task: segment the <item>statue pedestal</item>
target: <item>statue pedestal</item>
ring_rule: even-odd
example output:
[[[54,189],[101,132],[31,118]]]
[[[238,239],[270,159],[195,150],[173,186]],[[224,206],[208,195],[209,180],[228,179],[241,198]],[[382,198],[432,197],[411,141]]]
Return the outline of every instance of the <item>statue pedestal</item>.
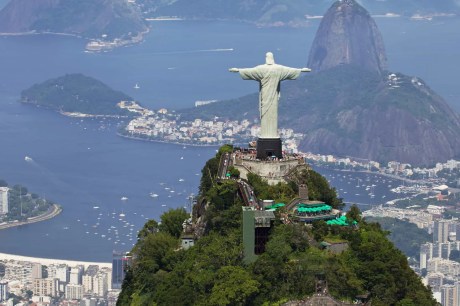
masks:
[[[264,160],[266,159],[275,157],[280,159],[283,158],[282,153],[282,143],[280,138],[258,138],[257,143],[257,159]]]
[[[232,158],[234,167],[240,171],[240,177],[247,180],[249,172],[250,173],[256,174],[271,185],[275,185],[281,182],[288,182],[290,179],[289,175],[295,171],[302,171],[302,169],[309,169],[304,160],[301,156],[290,154],[283,155],[283,159],[271,160],[263,160],[257,159],[253,152],[247,151],[249,152],[240,152],[233,154]]]

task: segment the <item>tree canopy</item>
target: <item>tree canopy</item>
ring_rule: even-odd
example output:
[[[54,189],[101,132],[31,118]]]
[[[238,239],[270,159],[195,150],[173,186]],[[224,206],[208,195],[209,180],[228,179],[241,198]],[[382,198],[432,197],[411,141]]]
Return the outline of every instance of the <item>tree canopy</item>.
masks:
[[[78,112],[87,114],[102,115],[118,115],[133,116],[129,111],[117,107],[117,103],[121,101],[132,101],[133,99],[121,92],[112,89],[100,81],[90,77],[80,74],[68,74],[57,78],[50,79],[42,83],[35,85],[21,92],[21,101],[25,103],[30,103],[40,105],[52,109],[68,112]]]
[[[360,219],[357,207],[353,208],[347,216],[360,222],[355,227],[342,227],[319,222],[311,227],[296,223],[284,224],[279,220],[272,229],[264,251],[254,262],[249,264],[243,261],[242,224],[242,203],[239,199],[235,181],[229,180],[218,183],[213,178],[217,171],[211,171],[218,163],[222,151],[206,163],[200,188],[200,195],[206,202],[206,213],[200,217],[206,226],[205,234],[196,241],[194,246],[186,250],[179,248],[178,229],[180,211],[170,211],[161,217],[162,223],[158,225],[150,220],[141,232],[139,241],[132,250],[134,262],[127,273],[117,305],[276,305],[291,300],[303,299],[314,294],[319,275],[327,280],[329,293],[337,299],[352,302],[359,295],[368,294],[374,305],[437,305],[429,289],[422,284],[419,277],[409,267],[405,255],[387,239],[388,232],[384,231],[378,223],[370,223]],[[312,185],[308,186],[315,198],[326,199],[338,207],[343,202],[335,196],[335,192],[320,175],[312,172],[299,174],[299,179],[303,178]],[[271,198],[295,196],[296,184],[285,184],[269,187],[259,177],[253,177],[249,179],[256,192]],[[323,238],[348,243],[348,249],[338,254],[319,248]],[[165,226],[163,221],[174,220],[175,227]]]

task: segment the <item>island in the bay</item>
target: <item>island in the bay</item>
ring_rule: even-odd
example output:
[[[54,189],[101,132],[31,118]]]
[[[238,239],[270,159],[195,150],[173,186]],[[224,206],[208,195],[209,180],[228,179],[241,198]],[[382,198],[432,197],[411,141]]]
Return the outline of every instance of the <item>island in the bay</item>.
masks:
[[[102,82],[93,78],[78,73],[76,74],[69,74],[56,78],[50,79],[42,83],[33,85],[29,88],[22,91],[20,101],[24,103],[30,104],[58,111],[65,115],[79,117],[111,117],[115,118],[124,117],[130,117],[134,114],[127,109],[120,107],[120,101],[132,101],[133,99],[127,95],[119,91],[115,91]]]

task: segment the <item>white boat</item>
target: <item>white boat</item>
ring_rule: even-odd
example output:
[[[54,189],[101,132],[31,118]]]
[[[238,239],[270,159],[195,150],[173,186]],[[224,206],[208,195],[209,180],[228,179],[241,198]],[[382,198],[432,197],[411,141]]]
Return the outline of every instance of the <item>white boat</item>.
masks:
[[[179,182],[183,182],[185,180],[181,178],[180,177]]]
[[[34,160],[30,157],[28,156],[24,156],[26,157],[24,158],[26,162],[30,162]]]
[[[122,199],[120,200],[124,201],[128,200],[128,197],[124,196],[120,198]]]
[[[141,87],[136,83],[134,87],[134,89],[138,89]]]
[[[123,213],[119,214],[119,217],[125,217],[125,215],[126,214]]]
[[[150,192],[150,197],[154,198],[158,197],[158,194],[152,192],[151,194]]]

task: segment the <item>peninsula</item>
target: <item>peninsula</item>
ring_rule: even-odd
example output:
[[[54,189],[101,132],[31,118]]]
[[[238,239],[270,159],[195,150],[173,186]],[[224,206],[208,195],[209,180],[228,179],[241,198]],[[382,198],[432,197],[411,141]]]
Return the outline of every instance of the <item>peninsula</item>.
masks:
[[[134,1],[113,0],[109,1],[99,0],[89,0],[71,1],[59,0],[55,1],[45,0],[11,0],[0,12],[0,35],[17,34],[33,34],[48,33],[72,35],[89,39],[88,49],[96,51],[109,49],[127,44],[141,41],[144,35],[149,29],[139,8]]]
[[[48,200],[41,198],[36,193],[29,193],[27,188],[20,185],[15,185],[9,188],[6,181],[0,179],[0,230],[12,227],[24,225],[47,220],[56,216],[62,211],[61,206]],[[29,162],[27,158],[25,162]]]

